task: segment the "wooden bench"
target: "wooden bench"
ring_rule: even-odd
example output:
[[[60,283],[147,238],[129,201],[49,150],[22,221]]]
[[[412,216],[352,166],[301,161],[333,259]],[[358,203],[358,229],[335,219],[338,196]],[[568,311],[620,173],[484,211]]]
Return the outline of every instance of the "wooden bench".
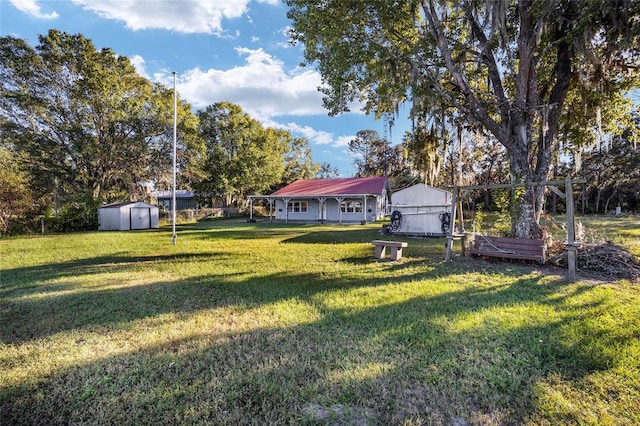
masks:
[[[474,235],[467,240],[469,254],[473,255],[536,261],[541,263],[545,263],[546,253],[545,242],[541,239],[525,239],[509,238],[493,237],[478,235]]]
[[[385,257],[386,253],[386,247],[390,248],[390,255],[392,260],[397,260],[401,259],[402,255],[402,249],[408,246],[408,243],[404,242],[373,240],[372,243],[374,246],[374,254],[377,259],[381,259]]]

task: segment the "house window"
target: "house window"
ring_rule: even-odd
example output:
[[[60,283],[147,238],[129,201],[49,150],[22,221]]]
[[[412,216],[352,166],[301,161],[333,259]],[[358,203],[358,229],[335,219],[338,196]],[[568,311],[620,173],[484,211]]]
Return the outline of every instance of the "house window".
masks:
[[[344,213],[362,213],[362,202],[360,201],[343,201],[341,204],[341,211]]]
[[[308,211],[308,205],[307,201],[290,201],[288,204],[288,212],[297,213],[307,213]]]

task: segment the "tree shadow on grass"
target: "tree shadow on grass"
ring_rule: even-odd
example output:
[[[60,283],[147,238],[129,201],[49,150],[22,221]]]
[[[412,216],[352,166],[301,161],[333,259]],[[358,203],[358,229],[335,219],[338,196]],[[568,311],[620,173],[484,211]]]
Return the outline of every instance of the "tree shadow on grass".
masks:
[[[373,277],[364,283],[347,277],[343,279],[322,273],[292,273],[280,272],[256,276],[251,269],[232,273],[209,273],[192,276],[183,280],[136,282],[128,284],[106,277],[97,284],[87,285],[75,282],[40,285],[3,285],[0,295],[0,307],[3,313],[0,323],[0,343],[20,343],[75,329],[90,329],[124,323],[168,313],[191,312],[195,310],[212,309],[242,303],[251,305],[271,303],[302,295],[309,296],[321,292],[363,286],[387,285],[390,279]],[[152,267],[156,264],[179,262],[218,262],[230,259],[246,258],[246,263],[255,266],[255,261],[248,255],[237,254],[207,255],[184,255],[120,257],[110,256],[70,261],[59,264],[20,268],[9,272],[26,277],[28,281],[45,283],[51,280],[60,280],[110,272],[126,272],[144,265]],[[394,282],[401,282],[412,278],[408,276],[394,278]]]
[[[368,413],[375,424],[452,423],[458,418],[472,424],[520,424],[537,413],[536,384],[548,377],[562,377],[574,383],[594,371],[604,371],[615,363],[613,346],[623,351],[635,338],[633,332],[607,337],[614,325],[602,326],[597,319],[610,309],[606,300],[586,297],[594,286],[565,285],[563,280],[532,274],[532,267],[513,265],[496,266],[474,261],[434,262],[412,255],[402,261],[381,265],[386,273],[373,276],[294,272],[253,273],[258,267],[248,255],[224,254],[227,260],[244,256],[251,268],[234,274],[208,273],[177,280],[138,283],[122,287],[89,289],[52,294],[34,287],[22,293],[3,294],[1,301],[0,338],[8,349],[39,342],[63,332],[117,334],[119,330],[140,327],[140,321],[177,313],[165,320],[179,323],[206,311],[217,319],[216,308],[235,307],[249,318],[254,310],[293,300],[314,309],[319,318],[309,323],[275,326],[248,321],[235,331],[213,321],[205,328],[156,345],[109,356],[28,379],[16,386],[0,388],[0,411],[9,424],[141,424],[161,423],[266,424],[332,423],[328,420],[312,419],[304,408],[315,403],[327,408],[339,404],[347,411]],[[38,282],[94,273],[111,266],[123,273],[136,266],[137,256],[110,256],[67,263],[62,276],[52,265],[15,269]],[[22,363],[20,350],[3,354],[1,369]],[[352,256],[339,260],[357,267],[367,266],[371,257]],[[211,262],[214,255],[183,254],[182,262]],[[76,341],[90,352],[100,352],[100,344],[108,346],[108,337],[99,343]],[[152,264],[176,261],[176,256],[145,257],[140,261]],[[487,272],[486,282],[466,282],[467,273]],[[306,243],[298,240],[288,243],[321,244],[324,239],[312,235]],[[387,293],[397,291],[404,300],[387,302]],[[372,307],[358,301],[361,297],[376,301]],[[55,353],[50,356],[55,363],[65,354]],[[227,325],[238,318],[218,318]],[[155,332],[142,326],[140,334]],[[439,287],[420,287],[435,281]],[[540,309],[531,316],[528,306]]]
[[[494,309],[517,314],[520,307],[534,304],[553,312],[593,288],[589,287],[568,288],[559,295],[553,287],[540,283],[540,277],[510,278],[505,284],[480,286],[455,284],[449,291],[434,295],[419,295],[400,302],[364,308],[328,306],[319,290],[349,288],[376,291],[366,280],[347,283],[333,278],[315,291],[309,280],[317,285],[319,280],[303,275],[286,277],[272,277],[276,282],[298,286],[284,294],[255,292],[263,285],[252,278],[233,285],[243,290],[232,292],[251,306],[291,297],[317,307],[322,316],[312,323],[275,327],[256,325],[249,331],[202,331],[189,337],[174,339],[146,348],[71,367],[4,392],[0,405],[7,420],[14,424],[48,423],[137,424],[179,423],[248,424],[333,424],[333,419],[312,419],[304,408],[314,403],[326,407],[343,406],[345,411],[365,413],[372,424],[428,423],[451,424],[460,419],[471,424],[520,424],[536,411],[535,384],[551,374],[575,380],[591,372],[606,369],[612,362],[609,355],[581,339],[567,341],[567,332],[578,323],[586,334],[598,327],[594,319],[608,308],[604,300],[594,300],[586,313],[577,307],[557,317],[545,318],[545,312],[511,327],[499,317],[481,315]],[[202,284],[218,286],[218,276]],[[631,339],[615,343],[621,347],[629,344]],[[409,285],[401,277],[396,284]]]
[[[303,273],[278,272],[255,276],[254,269],[260,267],[250,255],[221,253],[217,254],[183,254],[152,256],[107,256],[69,261],[61,263],[19,268],[2,272],[16,278],[16,284],[11,280],[0,287],[0,307],[3,313],[0,323],[0,342],[15,344],[41,338],[74,329],[92,329],[110,326],[169,313],[178,313],[217,308],[242,303],[251,305],[264,304],[300,297],[308,298],[322,292],[389,285],[400,285],[421,280],[429,280],[472,271],[468,262],[430,264],[419,258],[406,258],[399,262],[380,262],[369,256],[348,258],[337,260],[359,267],[378,262],[385,272],[382,276],[375,271],[363,277],[338,276],[334,273],[313,272]],[[87,285],[72,279],[108,272],[119,273],[133,272],[138,268],[166,267],[175,262],[187,262],[191,264],[223,262],[245,258],[244,262],[251,268],[233,273],[208,273],[179,280],[149,280],[143,283],[136,281],[130,284],[121,281],[122,277],[111,278],[107,275],[98,282]],[[526,274],[527,269],[515,269],[501,271],[508,275]],[[54,280],[59,281],[53,284],[47,282]]]
[[[163,255],[146,255],[132,256],[115,253],[111,255],[86,258],[46,264],[0,270],[0,298],[7,297],[18,294],[22,295],[31,292],[47,292],[56,291],[68,287],[65,285],[41,286],[33,283],[40,283],[68,277],[74,277],[85,275],[101,274],[107,272],[117,272],[129,270],[133,266],[138,266],[156,263],[173,262],[192,262],[216,260],[224,260],[226,256],[218,254],[204,254],[182,253]]]
[[[358,229],[352,229],[331,230],[323,231],[314,231],[295,236],[284,241],[282,243],[293,244],[332,244],[355,243],[370,243],[372,239],[381,239],[379,231],[370,228]]]

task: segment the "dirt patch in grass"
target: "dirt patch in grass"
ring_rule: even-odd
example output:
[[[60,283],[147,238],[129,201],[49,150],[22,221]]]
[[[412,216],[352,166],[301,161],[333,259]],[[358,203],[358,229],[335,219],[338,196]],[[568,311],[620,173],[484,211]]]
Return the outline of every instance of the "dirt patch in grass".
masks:
[[[347,424],[355,426],[367,426],[376,422],[376,415],[370,410],[364,408],[354,407],[349,407],[339,404],[335,404],[327,408],[321,404],[315,403],[307,403],[302,409],[303,414],[310,420],[329,425],[338,425]]]

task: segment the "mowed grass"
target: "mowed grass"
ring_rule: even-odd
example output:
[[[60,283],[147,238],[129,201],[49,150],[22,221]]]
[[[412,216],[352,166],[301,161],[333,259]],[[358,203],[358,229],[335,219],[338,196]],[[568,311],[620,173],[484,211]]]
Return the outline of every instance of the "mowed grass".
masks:
[[[640,424],[640,286],[636,283],[587,280],[567,284],[559,270],[547,267],[456,258],[444,264],[444,239],[397,238],[410,244],[400,262],[374,260],[371,239],[380,239],[378,224],[365,226],[256,224],[224,220],[179,226],[177,246],[171,245],[171,229],[135,232],[100,232],[0,239],[0,424],[458,424]],[[608,230],[638,254],[639,218],[602,219]]]

